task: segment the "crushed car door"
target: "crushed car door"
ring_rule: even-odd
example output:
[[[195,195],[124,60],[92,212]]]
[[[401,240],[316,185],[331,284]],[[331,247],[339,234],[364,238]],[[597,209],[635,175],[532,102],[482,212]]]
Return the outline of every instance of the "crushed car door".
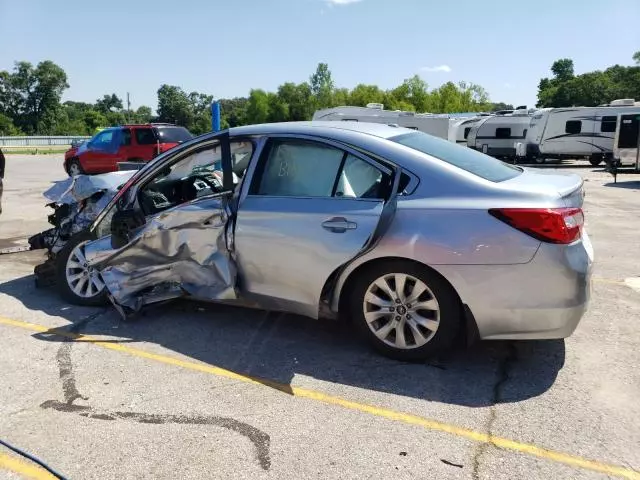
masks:
[[[313,317],[318,316],[318,308],[323,288],[332,275],[365,250],[373,246],[393,217],[398,176],[393,167],[379,163],[346,146],[326,140],[318,140],[300,137],[275,137],[269,140],[250,174],[251,181],[245,196],[240,199],[235,228],[235,250],[241,283],[241,292],[266,308],[287,310]]]
[[[115,213],[111,222],[111,246],[116,248],[96,265],[116,306],[123,306],[135,310],[145,304],[177,296],[186,295],[207,300],[235,298],[236,275],[235,264],[230,257],[226,244],[228,220],[231,214],[229,207],[234,185],[231,167],[229,138],[227,133],[217,136],[215,141],[189,149],[175,159],[159,165],[148,177],[141,180],[134,190],[134,208],[121,210]],[[90,256],[97,257],[91,244],[87,248]]]

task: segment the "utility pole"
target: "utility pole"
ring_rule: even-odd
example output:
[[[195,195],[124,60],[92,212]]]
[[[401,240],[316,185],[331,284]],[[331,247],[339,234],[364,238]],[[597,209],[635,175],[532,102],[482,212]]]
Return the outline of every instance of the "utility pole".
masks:
[[[130,95],[128,91],[127,93],[127,114],[127,121],[129,122],[131,117],[130,112]]]

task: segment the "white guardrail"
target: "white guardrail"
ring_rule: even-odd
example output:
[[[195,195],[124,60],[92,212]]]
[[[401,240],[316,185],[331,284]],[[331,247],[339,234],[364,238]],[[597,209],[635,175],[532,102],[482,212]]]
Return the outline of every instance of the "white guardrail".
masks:
[[[57,146],[66,146],[70,145],[74,142],[87,140],[91,138],[90,136],[0,136],[0,147],[24,147]]]

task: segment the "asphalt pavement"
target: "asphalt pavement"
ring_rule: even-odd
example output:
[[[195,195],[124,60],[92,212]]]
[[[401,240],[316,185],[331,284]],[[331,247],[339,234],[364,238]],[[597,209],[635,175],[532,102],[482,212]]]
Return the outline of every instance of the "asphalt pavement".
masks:
[[[137,321],[123,323],[112,308],[83,308],[65,304],[53,290],[36,290],[32,273],[44,254],[38,251],[0,255],[0,438],[34,454],[70,479],[268,478],[377,479],[543,479],[640,478],[640,280],[638,237],[640,230],[640,177],[622,176],[614,186],[611,176],[596,168],[572,168],[586,180],[586,225],[594,246],[596,259],[591,306],[574,335],[563,341],[529,342],[483,342],[416,366],[381,358],[359,342],[347,325],[270,312],[178,301],[148,310]],[[8,155],[0,230],[0,248],[24,245],[27,237],[48,227],[46,202],[41,194],[53,180],[65,178],[61,156],[24,156]],[[49,478],[29,461],[0,447],[0,478]]]

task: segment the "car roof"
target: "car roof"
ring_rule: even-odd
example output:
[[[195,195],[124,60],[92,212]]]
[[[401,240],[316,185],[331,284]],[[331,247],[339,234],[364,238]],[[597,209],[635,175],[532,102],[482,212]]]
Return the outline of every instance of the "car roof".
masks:
[[[300,122],[290,122],[272,123],[252,125],[231,128],[229,133],[234,136],[276,134],[280,133],[285,134],[308,134],[322,136],[326,135],[331,136],[338,130],[345,132],[353,132],[371,135],[385,139],[406,133],[412,132],[413,130],[400,127],[391,126],[386,124],[348,121],[304,121]]]

